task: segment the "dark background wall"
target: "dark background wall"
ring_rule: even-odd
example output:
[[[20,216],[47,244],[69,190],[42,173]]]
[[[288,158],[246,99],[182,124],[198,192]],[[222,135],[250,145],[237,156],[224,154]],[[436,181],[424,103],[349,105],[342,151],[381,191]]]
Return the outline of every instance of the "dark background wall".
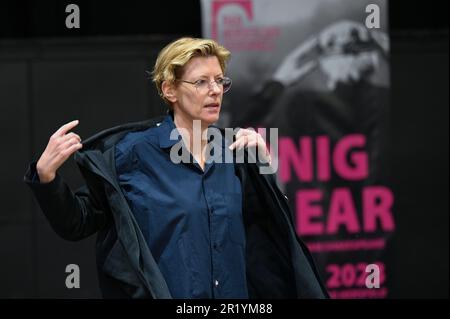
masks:
[[[144,71],[151,69],[157,54],[164,44],[181,35],[201,36],[200,1],[178,1],[175,7],[172,2],[133,1],[118,3],[107,1],[66,1],[50,0],[44,1],[0,1],[0,141],[3,145],[0,160],[0,189],[2,208],[0,216],[0,297],[96,298],[100,296],[97,286],[94,252],[95,236],[76,243],[66,242],[54,234],[22,180],[28,162],[40,155],[53,131],[65,122],[74,119],[81,120],[77,132],[84,138],[103,128],[160,114],[165,110]],[[448,142],[448,1],[405,2],[392,0],[390,6],[392,92],[391,115],[391,178],[396,199],[396,219],[397,229],[387,253],[394,262],[390,267],[391,298],[448,298],[448,245],[449,241],[448,204]],[[81,11],[81,30],[69,30],[64,27],[66,5],[72,2],[79,4]],[[81,268],[81,288],[69,290],[65,286],[65,266],[74,263]],[[69,160],[60,172],[74,189],[82,184],[82,180],[73,162]]]
[[[448,38],[435,34],[411,34],[406,36],[393,37],[391,61],[392,80],[391,85],[391,172],[392,188],[395,196],[396,230],[391,242],[390,259],[394,262],[390,267],[391,297],[414,298],[422,297],[433,298],[448,298],[449,268],[449,209],[448,205],[449,189],[449,143]]]

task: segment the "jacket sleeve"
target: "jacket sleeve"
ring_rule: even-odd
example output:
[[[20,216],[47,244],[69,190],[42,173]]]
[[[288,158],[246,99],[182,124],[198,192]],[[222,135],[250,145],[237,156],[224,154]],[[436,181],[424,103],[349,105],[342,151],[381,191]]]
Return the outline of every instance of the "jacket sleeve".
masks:
[[[36,168],[36,162],[32,162],[29,166],[24,178],[24,182],[30,187],[41,209],[55,232],[61,237],[67,240],[76,241],[83,239],[93,234],[104,227],[108,222],[108,215],[103,211],[90,193],[88,188],[85,185],[74,193],[64,181],[61,176],[57,174],[54,180],[49,183],[40,183]]]

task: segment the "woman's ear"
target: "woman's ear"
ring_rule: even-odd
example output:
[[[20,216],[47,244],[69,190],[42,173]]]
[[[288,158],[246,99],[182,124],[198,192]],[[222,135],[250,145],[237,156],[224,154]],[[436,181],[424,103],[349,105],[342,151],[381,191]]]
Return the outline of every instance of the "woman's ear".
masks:
[[[169,81],[163,81],[161,88],[163,95],[166,99],[172,103],[175,103],[177,100],[177,98],[175,94],[175,89],[173,84],[168,82]]]

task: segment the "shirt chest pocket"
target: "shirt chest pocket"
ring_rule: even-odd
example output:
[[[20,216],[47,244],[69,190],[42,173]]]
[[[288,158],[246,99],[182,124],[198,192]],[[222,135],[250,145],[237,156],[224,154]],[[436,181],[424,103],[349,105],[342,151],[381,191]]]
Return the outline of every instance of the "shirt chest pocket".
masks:
[[[228,234],[230,241],[236,244],[244,245],[246,236],[242,213],[242,194],[225,194],[224,197],[226,206],[228,227]]]

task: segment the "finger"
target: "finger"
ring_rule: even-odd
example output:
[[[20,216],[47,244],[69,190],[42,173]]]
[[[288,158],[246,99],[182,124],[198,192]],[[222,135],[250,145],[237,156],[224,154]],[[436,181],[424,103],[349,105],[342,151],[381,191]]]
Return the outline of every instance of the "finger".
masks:
[[[247,141],[247,147],[262,147],[261,142],[258,137],[257,135],[253,135],[255,136],[250,136]]]
[[[244,133],[244,129],[240,129],[236,134],[236,140],[238,140]]]
[[[71,147],[72,145],[80,143],[78,142],[80,141],[76,138],[74,137],[66,141],[59,145],[59,148],[58,146],[57,151],[63,151]]]
[[[234,141],[231,145],[230,143],[229,149],[231,150],[235,149],[237,145],[237,141],[241,139],[242,136],[246,133],[246,129],[238,129],[240,130],[236,133],[235,137],[236,137],[235,143]]]
[[[236,134],[236,139],[240,138],[240,137],[253,134],[255,131],[251,129],[240,129]]]
[[[75,152],[82,148],[83,145],[81,143],[77,143],[70,146],[70,147],[64,150],[60,153],[61,157],[63,160],[64,161],[71,155]]]
[[[65,135],[65,134],[79,124],[79,120],[75,120],[70,122],[69,122],[59,128],[55,133],[56,136],[61,136]]]
[[[242,145],[240,146],[245,147],[248,145],[249,139],[249,135],[244,135],[242,138]]]
[[[76,138],[79,141],[81,141],[81,139],[79,135],[73,132],[71,132],[65,135],[61,138],[61,141],[66,141],[72,138]]]
[[[244,135],[242,136],[238,139],[231,145],[230,144],[230,149],[235,149],[233,148],[240,149],[244,147],[254,147],[258,145],[259,145],[260,141],[259,138],[260,136],[256,134],[251,134],[253,135]],[[264,146],[263,144],[262,148]],[[261,139],[262,141],[262,136]]]
[[[239,139],[235,142],[237,142],[236,149],[238,149],[238,150],[243,148],[247,146],[248,142],[248,136],[245,135],[243,136]]]
[[[238,150],[242,149],[245,146],[245,142],[243,138],[240,138],[240,139],[236,141],[236,147],[234,147]]]
[[[58,156],[63,152],[69,148],[73,145],[79,143],[79,142],[76,138],[72,138],[72,139],[65,141],[61,143],[54,149],[54,153]]]
[[[252,139],[248,140],[248,141],[246,145],[249,149],[249,147],[254,147],[259,146],[258,141],[257,143],[256,139]]]
[[[245,145],[244,142],[244,137],[241,137],[239,138],[233,143],[229,146],[230,151],[231,150],[235,149],[239,149],[243,147]]]

